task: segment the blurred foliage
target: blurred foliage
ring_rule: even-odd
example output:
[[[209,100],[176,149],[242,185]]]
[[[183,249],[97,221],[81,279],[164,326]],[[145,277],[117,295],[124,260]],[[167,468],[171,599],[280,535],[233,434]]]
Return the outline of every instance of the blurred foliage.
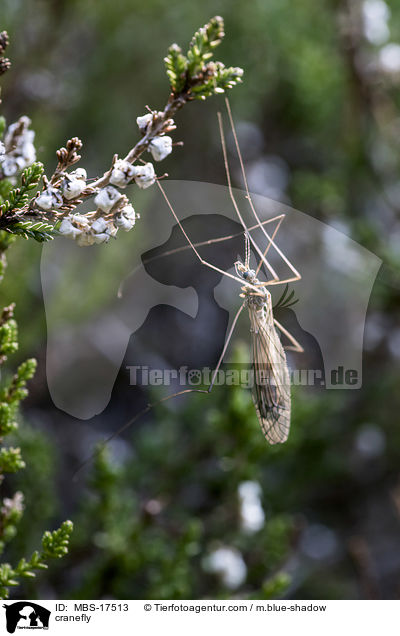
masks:
[[[72,555],[39,592],[43,597],[190,598],[214,597],[295,598],[399,598],[400,561],[400,409],[399,196],[399,71],[389,73],[379,65],[385,45],[368,41],[363,33],[362,2],[349,0],[244,2],[226,0],[198,3],[116,0],[112,4],[86,1],[4,0],[4,28],[19,35],[10,46],[14,72],[6,75],[2,94],[7,117],[14,119],[28,111],[42,146],[40,159],[47,164],[64,140],[78,134],[85,142],[94,174],[105,168],[110,154],[127,150],[135,133],[134,120],[147,103],[154,108],[165,96],[166,78],[160,60],[172,40],[180,42],[217,12],[224,17],[227,36],[221,46],[221,58],[244,67],[244,83],[231,100],[235,121],[251,123],[257,132],[257,143],[244,143],[242,150],[248,167],[273,156],[283,161],[288,175],[287,186],[277,197],[322,220],[333,224],[385,260],[370,301],[363,367],[363,388],[357,391],[315,391],[298,386],[294,392],[292,431],[284,447],[268,447],[260,432],[247,391],[217,386],[210,396],[190,396],[183,404],[171,405],[137,425],[130,443],[113,444],[96,459],[87,489],[79,480],[74,500],[65,502],[65,482],[70,490],[70,474],[47,473],[65,507],[72,507],[78,519]],[[215,113],[223,105],[191,103],[179,116],[179,132],[186,145],[168,160],[168,172],[175,178],[225,183]],[[20,356],[37,352],[42,358],[45,339],[39,273],[40,247],[20,241],[9,255],[14,278],[4,280],[4,303],[17,300],[23,342]],[[246,581],[234,592],[202,567],[205,556],[219,545],[230,545],[241,553],[248,569]],[[240,529],[237,488],[240,482],[251,479],[261,483],[266,521],[263,529],[250,536]],[[59,415],[48,403],[49,398],[39,381],[29,406],[53,417],[45,432],[71,460],[69,446],[81,432],[63,438],[54,423]],[[390,3],[390,42],[400,42],[400,6]],[[39,433],[29,450],[39,478],[43,440]],[[31,545],[33,529],[23,525],[23,545]],[[124,420],[126,404],[116,405],[113,419]],[[41,506],[45,499],[31,479],[32,490]]]
[[[294,521],[283,512],[269,515],[261,532],[250,534],[240,530],[238,486],[244,480],[264,480],[262,465],[266,450],[264,440],[254,420],[254,408],[248,393],[236,387],[227,401],[223,391],[213,397],[192,395],[178,417],[173,410],[159,408],[156,421],[142,426],[132,439],[132,451],[123,463],[115,463],[108,447],[96,456],[93,474],[89,482],[90,496],[76,522],[75,549],[80,556],[81,584],[69,592],[74,597],[81,598],[109,596],[115,598],[229,598],[230,592],[217,577],[207,573],[204,564],[205,556],[220,546],[227,546],[242,552],[248,567],[248,576],[238,595],[254,598],[268,598],[272,588],[287,589],[290,578],[286,581],[278,569],[284,564],[293,543]]]
[[[29,359],[20,364],[14,376],[2,378],[0,393],[0,442],[2,446],[0,450],[0,482],[4,490],[5,475],[17,473],[26,468],[26,464],[22,456],[21,447],[4,446],[4,439],[18,431],[18,413],[21,401],[27,397],[26,383],[32,378],[36,369],[36,360]],[[9,597],[10,588],[14,588],[20,585],[20,579],[32,579],[36,576],[35,571],[48,569],[47,561],[52,558],[60,558],[68,553],[68,545],[73,526],[71,521],[65,521],[58,530],[52,532],[46,531],[42,537],[42,552],[34,551],[29,560],[20,557],[15,568],[7,562],[0,563],[0,598],[4,599]],[[18,527],[24,514],[24,495],[22,491],[16,489],[10,497],[3,496],[0,511],[0,552],[3,553],[5,549],[18,533]],[[0,365],[4,365],[9,355],[14,353],[18,348],[18,337],[17,324],[14,318],[14,304],[2,309],[0,320]],[[34,495],[34,490],[28,486],[29,497]],[[40,520],[43,526],[44,519],[42,516]],[[27,547],[24,543],[24,552]]]

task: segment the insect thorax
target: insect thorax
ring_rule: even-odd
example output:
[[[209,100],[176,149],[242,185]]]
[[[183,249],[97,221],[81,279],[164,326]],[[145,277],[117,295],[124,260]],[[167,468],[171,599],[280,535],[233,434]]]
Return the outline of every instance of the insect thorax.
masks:
[[[268,299],[267,295],[268,293],[266,289],[260,286],[258,294],[254,292],[251,288],[247,288],[244,292],[246,300],[248,306],[252,306],[258,309],[264,307],[266,304]]]
[[[245,283],[244,287],[242,287],[243,296],[245,297],[247,306],[254,308],[258,311],[261,310],[266,311],[271,297],[269,292],[266,287],[260,285],[260,282],[257,277],[256,271],[250,269],[248,265],[244,265],[240,260],[235,263],[235,268],[238,275],[242,278]]]

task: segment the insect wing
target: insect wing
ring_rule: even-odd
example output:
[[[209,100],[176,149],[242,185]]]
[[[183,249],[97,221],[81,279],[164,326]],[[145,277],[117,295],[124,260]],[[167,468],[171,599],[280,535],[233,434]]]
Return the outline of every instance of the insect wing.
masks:
[[[254,383],[253,390],[253,400],[263,433],[270,444],[282,443],[286,441],[289,433],[291,404],[290,399],[290,378],[286,360],[286,356],[273,322],[272,308],[269,301],[261,309],[250,303],[249,311],[251,326],[253,357]]]

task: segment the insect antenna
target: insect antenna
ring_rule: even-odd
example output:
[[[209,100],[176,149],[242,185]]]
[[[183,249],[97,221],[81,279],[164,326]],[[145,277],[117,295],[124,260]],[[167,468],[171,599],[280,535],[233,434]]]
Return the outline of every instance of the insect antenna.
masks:
[[[277,228],[272,238],[268,233],[260,220],[250,194],[242,156],[228,98],[225,98],[225,101],[231,128],[236,150],[239,160],[242,175],[246,193],[246,198],[248,201],[253,215],[258,224],[268,241],[268,245],[263,255],[253,239],[251,241],[257,252],[261,257],[264,264],[274,277],[272,281],[267,281],[267,284],[280,284],[288,282],[293,282],[301,279],[301,275],[291,262],[274,241]],[[281,280],[273,269],[271,265],[266,258],[266,254],[272,245],[275,250],[292,272],[293,276],[285,280]],[[219,120],[221,140],[224,154],[224,158],[228,181],[228,186],[235,209],[244,227],[246,227],[235,200],[234,199],[228,167],[226,145],[223,133],[221,113],[219,113]],[[257,273],[259,270],[260,264]]]
[[[221,113],[218,113],[218,118],[222,149],[227,180],[228,189],[231,200],[236,213],[244,229],[248,232],[248,229],[241,213],[233,192],[232,183],[230,173],[227,151],[226,142],[223,127]],[[250,234],[249,236],[250,242],[272,275],[274,281],[278,281],[279,279],[278,275],[271,265],[267,260],[256,242]],[[261,221],[257,218],[258,227],[261,225]]]
[[[246,269],[250,269],[250,244],[249,233],[246,231],[244,235],[245,237],[245,265]]]

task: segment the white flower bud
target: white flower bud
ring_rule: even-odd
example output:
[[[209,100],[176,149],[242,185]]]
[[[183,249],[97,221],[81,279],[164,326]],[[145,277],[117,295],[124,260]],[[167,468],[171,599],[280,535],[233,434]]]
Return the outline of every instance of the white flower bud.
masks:
[[[21,155],[25,162],[25,166],[29,166],[33,164],[36,159],[36,150],[34,144],[29,141],[27,142],[26,142],[21,146],[20,151]]]
[[[68,176],[75,179],[85,180],[86,182],[87,177],[87,173],[85,169],[83,168],[77,168],[77,169],[71,172],[70,172]]]
[[[120,212],[123,216],[129,219],[134,220],[137,218],[135,211],[132,205],[130,204],[125,205]]]
[[[86,187],[86,183],[83,178],[75,178],[70,175],[66,175],[62,182],[61,186],[62,194],[68,201],[77,197],[83,192]]]
[[[148,126],[151,122],[153,118],[153,114],[152,113],[148,113],[144,115],[136,118],[136,122],[140,131],[140,132],[145,133]]]
[[[13,141],[13,137],[14,133],[19,125],[19,122],[16,122],[9,125],[6,132],[4,136],[4,142],[7,148],[10,148],[10,146]]]
[[[104,233],[97,233],[93,235],[93,240],[95,244],[99,244],[106,243],[108,242],[110,238],[110,234],[106,232],[102,232]]]
[[[154,160],[159,161],[163,160],[167,156],[172,152],[172,138],[166,135],[164,136],[157,136],[153,138],[149,145],[149,150],[152,155]]]
[[[109,212],[114,205],[123,195],[115,188],[111,186],[106,186],[99,191],[94,200],[96,206],[105,212]]]
[[[114,236],[119,229],[114,226],[112,221],[108,221],[101,216],[93,221],[90,229],[96,244],[104,243],[109,241],[110,237]]]
[[[108,225],[107,221],[102,217],[100,217],[93,221],[93,222],[91,226],[91,230],[95,233],[100,233],[105,232],[108,226]]]
[[[25,167],[25,162],[22,157],[17,157],[5,155],[5,157],[1,165],[3,173],[5,177],[10,177],[14,175]]]
[[[64,218],[59,229],[60,233],[68,238],[75,239],[80,247],[86,247],[94,244],[108,241],[111,235],[115,234],[116,230],[110,223],[108,223],[101,217],[93,222],[92,226],[90,226],[90,220],[85,215],[73,214]],[[102,228],[106,228],[106,232],[102,232]]]
[[[2,163],[4,161],[5,157],[5,148],[4,143],[0,141],[0,163]]]
[[[16,148],[20,147],[26,143],[33,143],[35,135],[35,132],[27,129],[30,124],[31,124],[31,120],[27,117],[23,116],[16,122],[9,125],[4,137],[5,146],[9,149],[16,144]],[[17,137],[14,136],[17,130],[17,129],[21,128],[21,125],[26,128]]]
[[[73,214],[70,218],[76,225],[80,226],[84,229],[85,229],[89,228],[90,222],[90,221],[87,217],[87,216],[79,214]]]
[[[247,567],[240,552],[234,548],[224,546],[215,550],[207,556],[203,563],[206,570],[218,574],[226,586],[232,590],[237,588],[245,581],[247,573]]]
[[[132,180],[134,173],[134,168],[130,162],[124,160],[118,159],[114,165],[110,178],[110,183],[120,187],[125,187]]]
[[[28,160],[28,159],[34,155],[34,158],[32,162],[36,159],[36,150],[34,146],[34,139],[35,135],[34,131],[26,130],[24,133],[15,139],[16,145],[12,152],[17,155],[21,155]]]
[[[240,505],[240,511],[241,525],[243,530],[250,533],[257,532],[264,526],[265,520],[265,515],[262,506],[261,500],[262,490],[260,484],[254,481],[246,481],[240,483],[238,490]]]
[[[134,178],[136,183],[140,188],[145,189],[155,183],[156,177],[153,164],[149,162],[145,164],[140,166],[133,166],[134,170]]]
[[[39,195],[35,201],[36,205],[42,209],[47,210],[56,209],[61,207],[63,203],[62,197],[60,193],[56,188],[50,186]]]
[[[129,231],[134,227],[135,223],[137,217],[136,216],[135,211],[132,205],[128,204],[121,210],[114,220],[114,224],[125,231]]]
[[[115,224],[118,228],[124,229],[122,230],[126,231],[130,231],[133,228],[135,224],[135,220],[131,220],[123,216],[116,217]]]
[[[74,226],[71,222],[71,217],[65,217],[61,223],[59,228],[59,232],[63,235],[69,238],[74,239],[82,233],[82,230],[81,230]]]
[[[24,145],[25,144],[32,144],[34,143],[35,133],[33,130],[25,130],[23,134],[22,134],[20,138],[21,142],[20,143]]]

